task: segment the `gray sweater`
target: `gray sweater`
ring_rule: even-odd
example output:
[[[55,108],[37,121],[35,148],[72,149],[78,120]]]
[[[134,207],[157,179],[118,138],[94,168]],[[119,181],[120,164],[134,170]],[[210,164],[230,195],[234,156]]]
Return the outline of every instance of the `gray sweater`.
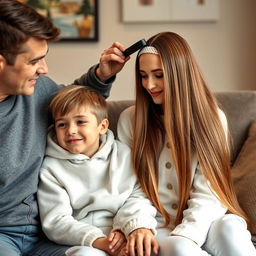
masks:
[[[63,85],[58,85],[48,77],[41,75],[36,84],[34,94],[30,96],[26,96],[18,95],[10,96],[4,101],[0,103],[0,197],[0,226],[12,226],[32,224],[39,224],[39,219],[37,201],[36,195],[38,187],[38,183],[39,171],[44,157],[46,144],[47,132],[47,128],[49,124],[49,119],[48,106],[55,92],[63,88]],[[95,65],[84,75],[73,83],[78,84],[84,84],[93,87],[106,97],[107,97],[110,90],[111,84],[103,84],[95,77]]]

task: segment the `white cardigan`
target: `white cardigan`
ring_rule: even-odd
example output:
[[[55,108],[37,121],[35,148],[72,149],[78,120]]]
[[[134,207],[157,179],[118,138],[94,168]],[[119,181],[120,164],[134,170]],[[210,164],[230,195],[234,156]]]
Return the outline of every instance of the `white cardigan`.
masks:
[[[129,147],[121,142],[115,141],[112,131],[109,131],[101,137],[101,146],[98,152],[90,158],[82,154],[71,154],[56,144],[52,138],[53,134],[52,131],[48,136],[48,146],[46,152],[46,157],[43,164],[40,175],[41,181],[39,186],[38,197],[39,207],[43,230],[49,239],[61,244],[72,245],[83,245],[92,246],[92,244],[97,238],[107,236],[111,230],[121,230],[126,236],[135,229],[143,227],[155,230],[157,224],[155,218],[156,210],[145,196],[136,181],[131,162],[131,156]]]
[[[200,246],[202,246],[206,239],[207,233],[212,222],[224,215],[227,210],[220,202],[209,187],[209,183],[202,173],[198,165],[198,161],[194,155],[192,162],[192,181],[190,193],[190,197],[188,201],[188,208],[184,210],[182,223],[175,227],[173,222],[171,222],[168,228],[171,230],[170,234],[184,236],[194,241]],[[159,194],[161,202],[171,217],[173,221],[177,213],[177,207],[179,199],[178,194],[178,181],[176,171],[173,165],[167,143],[165,145],[160,155],[159,164]],[[132,142],[133,130],[133,118],[135,114],[135,107],[132,106],[122,112],[118,122],[118,136],[120,140],[130,146]],[[158,229],[164,224],[164,217],[158,213],[156,217],[158,222]],[[227,123],[225,115],[222,111],[219,111],[220,118],[226,130],[227,128]]]

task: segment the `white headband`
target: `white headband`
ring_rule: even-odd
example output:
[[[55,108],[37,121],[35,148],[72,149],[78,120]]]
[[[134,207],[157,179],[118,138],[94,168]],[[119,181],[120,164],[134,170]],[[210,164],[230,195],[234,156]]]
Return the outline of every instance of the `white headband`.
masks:
[[[157,54],[157,55],[159,54],[156,48],[152,46],[147,46],[143,47],[140,51],[139,50],[138,57],[142,55],[143,54],[147,53],[152,54]]]

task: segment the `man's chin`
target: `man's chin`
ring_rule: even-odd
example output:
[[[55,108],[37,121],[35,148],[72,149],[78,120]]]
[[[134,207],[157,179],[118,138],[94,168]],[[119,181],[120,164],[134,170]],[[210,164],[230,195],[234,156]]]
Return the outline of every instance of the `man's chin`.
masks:
[[[33,95],[35,90],[34,91],[34,87],[32,87],[28,89],[21,94],[25,96],[29,96]]]

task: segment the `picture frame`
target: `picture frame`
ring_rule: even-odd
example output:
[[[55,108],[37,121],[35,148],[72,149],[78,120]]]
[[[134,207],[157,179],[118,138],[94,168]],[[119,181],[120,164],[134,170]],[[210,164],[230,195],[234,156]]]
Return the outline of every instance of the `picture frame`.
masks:
[[[216,22],[219,18],[219,0],[154,0],[122,0],[122,15],[124,23],[153,22]]]
[[[219,18],[219,0],[171,0],[171,11],[170,15],[171,17],[171,21],[180,22],[214,22],[218,20]]]
[[[169,11],[171,7],[170,4],[170,0],[122,0],[122,13],[123,21],[124,23],[145,22],[152,22],[169,21],[170,19],[170,15]]]
[[[98,28],[99,24],[98,9],[98,0],[22,0],[27,4],[35,9],[39,13],[50,18],[56,27],[57,26],[60,30],[60,41],[75,41],[90,42],[94,42],[98,41]]]

